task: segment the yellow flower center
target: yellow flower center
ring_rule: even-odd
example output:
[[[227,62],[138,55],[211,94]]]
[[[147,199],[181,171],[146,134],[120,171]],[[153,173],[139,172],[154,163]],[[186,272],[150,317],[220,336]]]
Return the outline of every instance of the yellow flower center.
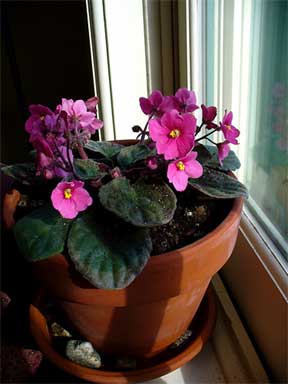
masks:
[[[64,190],[64,198],[66,199],[70,199],[72,196],[72,192],[70,188],[68,188]]]
[[[182,161],[179,161],[179,163],[178,161],[176,165],[177,167],[180,171],[184,171],[185,167],[185,166]]]
[[[180,131],[177,129],[173,129],[175,130],[172,130],[169,134],[170,137],[174,139],[175,138],[179,137],[180,135]]]
[[[225,125],[228,130],[232,129],[231,128],[231,125]]]
[[[46,116],[40,116],[40,120],[43,121],[45,117]]]

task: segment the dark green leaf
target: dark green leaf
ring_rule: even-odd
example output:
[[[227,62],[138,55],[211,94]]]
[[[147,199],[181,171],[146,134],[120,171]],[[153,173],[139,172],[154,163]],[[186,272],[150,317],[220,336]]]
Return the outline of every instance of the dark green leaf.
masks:
[[[208,168],[204,167],[204,171],[202,177],[197,179],[189,179],[189,182],[192,187],[209,196],[216,198],[221,198],[225,199],[230,198],[234,198],[242,196],[248,198],[248,192],[245,186],[236,179],[234,177],[230,176],[223,172]]]
[[[122,148],[120,152],[117,157],[117,160],[121,168],[126,168],[138,161],[143,160],[151,156],[154,156],[156,153],[155,149],[150,149],[147,145],[143,144],[134,144],[136,145],[132,145]]]
[[[152,249],[152,244],[147,229],[134,227],[121,221],[117,227],[104,226],[102,222],[96,221],[97,213],[90,212],[84,214],[73,222],[69,235],[68,242],[68,246],[69,254],[77,270],[93,285],[102,289],[117,289],[124,288],[130,284],[138,275],[141,272],[148,260]]]
[[[230,151],[227,157],[221,162],[223,163],[222,167],[218,159],[218,154],[217,147],[215,146],[206,145],[205,148],[209,151],[212,156],[210,160],[206,162],[205,166],[206,165],[212,167],[221,169],[227,171],[234,171],[240,168],[241,164],[239,160],[234,151],[230,150]]]
[[[14,231],[15,238],[19,248],[28,261],[37,261],[47,258],[63,251],[67,233],[69,226],[69,222],[61,217],[57,211],[50,206],[47,205],[34,211],[30,214],[22,218],[15,224]]]
[[[7,175],[23,183],[24,184],[29,184],[35,182],[36,180],[40,178],[36,176],[36,172],[35,165],[34,163],[21,163],[23,164],[18,164],[6,166],[1,167],[2,172]]]
[[[198,144],[193,148],[193,152],[194,151],[198,153],[197,160],[198,161],[202,164],[204,164],[212,158],[212,156],[208,149],[203,145],[202,144]]]
[[[148,182],[141,180],[134,184],[131,184],[129,180],[125,178],[117,178],[101,187],[99,194],[100,201],[105,208],[114,213],[126,221],[135,225],[144,227],[161,225],[167,223],[172,219],[176,206],[176,197],[172,190],[168,186],[168,185],[161,181]]]
[[[118,154],[123,146],[123,145],[118,144],[104,141],[102,142],[97,141],[89,140],[87,144],[85,144],[85,148],[86,148],[91,151],[102,155],[107,158],[110,159]]]
[[[75,159],[74,162],[74,166],[76,174],[82,179],[85,180],[100,178],[106,175],[108,173],[104,170],[106,167],[106,165],[101,163],[97,163],[97,162],[91,159]]]

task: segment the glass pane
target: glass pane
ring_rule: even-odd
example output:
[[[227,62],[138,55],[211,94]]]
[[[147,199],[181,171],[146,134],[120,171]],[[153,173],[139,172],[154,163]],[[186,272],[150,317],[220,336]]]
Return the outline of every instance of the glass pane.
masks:
[[[247,157],[245,163],[245,181],[249,189],[251,198],[248,203],[254,210],[258,217],[263,223],[277,245],[287,254],[288,227],[287,223],[288,213],[288,52],[288,1],[262,0],[253,2],[252,17],[254,24],[252,31],[252,37],[250,53],[251,57],[250,88],[250,99],[247,150]]]

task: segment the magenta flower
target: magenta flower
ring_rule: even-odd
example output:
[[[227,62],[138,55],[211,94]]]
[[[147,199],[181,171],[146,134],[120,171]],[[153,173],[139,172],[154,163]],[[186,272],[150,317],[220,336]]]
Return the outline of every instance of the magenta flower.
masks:
[[[39,105],[30,105],[29,108],[31,115],[27,120],[25,124],[25,131],[32,135],[37,134],[43,131],[44,127],[43,121],[44,121],[46,115],[52,115],[53,113],[50,109],[42,105],[38,104]]]
[[[167,176],[170,183],[172,183],[177,191],[183,191],[187,188],[189,178],[197,178],[201,177],[203,173],[203,169],[201,164],[196,160],[195,160],[197,156],[197,152],[191,152],[187,156],[178,159],[168,165]]]
[[[184,88],[179,88],[175,95],[176,96],[172,96],[174,107],[176,109],[180,112],[192,112],[199,108],[196,104],[196,96],[194,91],[189,91],[188,89]]]
[[[158,168],[158,164],[157,159],[156,157],[151,157],[153,158],[148,159],[147,163],[147,167],[152,170],[154,170]]]
[[[202,104],[201,106],[202,112],[202,120],[205,125],[206,123],[206,128],[210,129],[212,128],[216,128],[218,127],[217,124],[213,123],[213,121],[215,118],[217,114],[217,108],[213,106],[207,107],[206,106]]]
[[[99,98],[95,96],[93,97],[92,97],[85,101],[86,106],[88,111],[91,112],[95,113],[96,115],[96,109],[97,105],[99,102]]]
[[[36,134],[30,137],[30,141],[33,146],[38,152],[42,152],[43,153],[47,156],[49,157],[53,157],[53,151],[47,140],[41,135],[40,134]]]
[[[224,142],[220,143],[217,144],[218,154],[218,158],[221,165],[222,165],[222,160],[224,160],[228,155],[230,151],[229,143],[226,139]]]
[[[148,98],[140,97],[139,100],[140,106],[144,114],[149,115],[155,114],[157,116],[161,116],[167,111],[172,109],[172,102],[171,97],[167,96],[163,96],[161,92],[158,90],[154,90]]]
[[[149,123],[149,128],[150,136],[156,143],[157,154],[164,154],[164,158],[168,160],[184,156],[192,149],[194,145],[196,126],[196,118],[190,114],[185,114],[181,115],[178,111],[174,110],[165,113],[160,120],[156,119],[152,119]]]
[[[221,129],[223,133],[226,140],[230,143],[234,144],[238,144],[238,141],[235,139],[240,135],[240,131],[235,127],[231,124],[233,119],[233,113],[230,111],[227,115],[226,110],[222,121],[220,124],[221,128]]]
[[[87,106],[83,100],[76,100],[75,102],[71,99],[68,100],[64,98],[62,100],[62,110],[66,112],[72,123],[77,127],[77,125],[88,130],[90,134],[95,134],[96,130],[102,128],[103,122],[97,119],[95,113],[87,111]]]
[[[84,183],[81,181],[74,180],[71,182],[61,182],[57,184],[56,188],[52,191],[51,198],[52,204],[55,209],[58,210],[62,217],[66,219],[73,219],[77,216],[80,211],[86,210],[88,206],[92,205],[92,199],[88,192],[83,188]]]

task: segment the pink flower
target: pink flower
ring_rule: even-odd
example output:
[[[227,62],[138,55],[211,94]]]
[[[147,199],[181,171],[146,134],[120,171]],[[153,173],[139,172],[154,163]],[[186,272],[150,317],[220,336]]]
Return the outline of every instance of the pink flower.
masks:
[[[144,114],[149,115],[155,114],[157,116],[161,116],[167,111],[172,109],[172,105],[171,98],[168,96],[163,96],[161,92],[158,90],[154,90],[148,98],[140,97],[139,100],[140,106]]]
[[[196,104],[196,96],[194,91],[189,91],[188,89],[184,88],[180,88],[172,98],[173,100],[174,108],[178,110],[180,112],[192,112],[197,109],[199,108]]]
[[[174,110],[165,113],[160,120],[156,119],[152,119],[149,123],[149,128],[150,136],[156,143],[157,154],[164,154],[164,158],[168,160],[184,156],[192,149],[194,145],[196,126],[196,118],[190,114],[185,114],[181,115],[178,111]]]
[[[54,114],[53,113],[49,108],[39,104],[37,105],[30,105],[29,108],[31,115],[28,119],[25,124],[25,130],[30,134],[36,134],[42,132],[44,128],[44,126],[43,122],[45,118],[45,116],[50,115]]]
[[[99,102],[99,98],[95,96],[90,98],[89,98],[85,103],[88,111],[91,112],[96,113],[96,109],[97,105]]]
[[[92,134],[94,134],[96,130],[101,128],[103,126],[103,122],[97,119],[95,113],[87,111],[87,106],[83,100],[76,100],[75,102],[71,99],[68,100],[64,98],[62,100],[62,110],[66,112],[72,123],[73,121],[75,125],[79,124],[80,127],[88,130]]]
[[[201,177],[203,173],[203,169],[201,164],[196,160],[195,160],[197,156],[197,152],[192,152],[184,157],[176,160],[168,165],[167,176],[170,183],[172,183],[177,191],[183,191],[187,188],[189,178],[197,178]]]
[[[92,205],[92,199],[88,192],[83,188],[84,183],[81,181],[74,180],[71,182],[61,182],[57,184],[56,188],[52,191],[51,198],[53,207],[58,210],[62,217],[66,219],[73,219],[77,216],[80,211],[86,210],[88,206]]]
[[[213,123],[213,121],[215,118],[217,114],[217,108],[213,106],[207,107],[206,106],[202,104],[201,107],[203,116],[202,119],[203,123],[207,124],[206,125],[206,128],[210,129],[211,128],[217,128],[217,124]]]
[[[238,144],[238,141],[235,139],[240,135],[240,131],[237,128],[232,125],[231,125],[233,117],[233,113],[231,112],[228,113],[228,114],[225,112],[222,122],[220,123],[222,132],[223,132],[225,139],[230,143],[234,144]]]
[[[147,167],[152,170],[154,170],[158,168],[158,163],[156,157],[154,157],[150,158],[147,162]]]
[[[217,144],[218,154],[218,158],[221,165],[222,165],[222,160],[224,160],[228,155],[230,151],[229,143],[226,139],[224,142],[220,143]]]

